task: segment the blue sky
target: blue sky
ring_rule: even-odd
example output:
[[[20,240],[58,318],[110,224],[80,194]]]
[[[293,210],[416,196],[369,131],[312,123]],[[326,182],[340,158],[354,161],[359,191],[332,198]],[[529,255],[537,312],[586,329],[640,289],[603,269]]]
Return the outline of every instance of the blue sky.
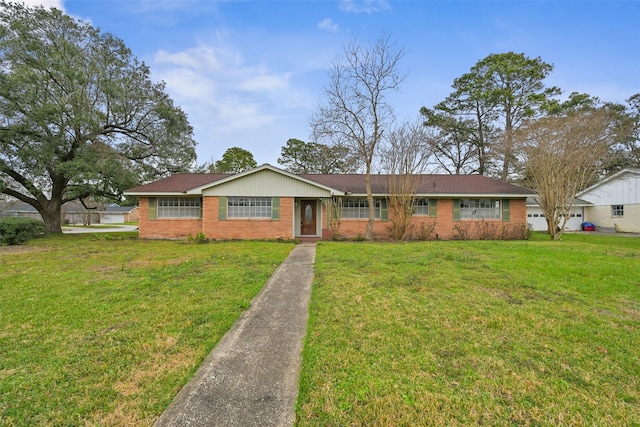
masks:
[[[399,94],[392,96],[392,102],[399,120],[415,120],[421,106],[433,106],[449,94],[454,79],[467,72],[476,62],[493,53],[514,52],[541,58],[555,67],[546,84],[561,87],[566,97],[573,91],[589,93],[604,100],[620,102],[640,91],[640,1],[462,1],[362,0],[280,1],[146,0],[30,0],[26,2],[57,6],[74,17],[84,19],[124,40],[137,57],[149,64],[154,80],[164,80],[170,97],[186,112],[195,131],[199,164],[219,159],[228,148],[237,146],[251,151],[258,164],[269,163],[276,166],[281,148],[290,137],[309,141],[309,119],[316,106],[322,102],[329,63],[342,54],[343,45],[354,36],[366,42],[388,35],[408,52],[399,66],[408,75]]]

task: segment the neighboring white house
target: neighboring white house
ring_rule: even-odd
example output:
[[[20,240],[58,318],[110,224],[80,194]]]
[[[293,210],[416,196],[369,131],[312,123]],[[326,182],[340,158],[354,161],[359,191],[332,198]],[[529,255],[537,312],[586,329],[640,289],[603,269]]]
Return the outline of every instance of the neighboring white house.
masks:
[[[528,226],[530,230],[539,231],[548,231],[548,228],[545,216],[539,204],[532,196],[526,199],[527,220]],[[575,199],[571,212],[570,217],[565,227],[565,230],[572,231],[582,230],[582,223],[585,222],[585,210],[591,206],[591,203],[581,199]]]
[[[578,197],[592,204],[585,209],[585,221],[595,224],[596,229],[621,232],[640,232],[640,169],[625,169],[580,192],[577,196]]]
[[[99,210],[98,213],[100,216],[100,223],[105,224],[112,224],[130,222],[137,222],[139,217],[138,206],[120,206],[116,204],[111,204],[103,210]]]

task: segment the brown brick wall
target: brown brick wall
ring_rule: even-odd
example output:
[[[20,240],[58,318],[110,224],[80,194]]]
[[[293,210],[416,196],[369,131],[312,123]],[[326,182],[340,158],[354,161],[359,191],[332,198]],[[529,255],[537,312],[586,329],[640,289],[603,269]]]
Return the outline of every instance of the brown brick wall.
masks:
[[[435,226],[427,238],[446,240],[461,238],[462,234],[466,232],[472,238],[490,238],[505,235],[509,238],[518,239],[523,238],[523,228],[526,229],[526,203],[524,199],[510,200],[510,221],[506,222],[499,220],[471,221],[469,220],[453,221],[453,201],[449,199],[439,199],[437,205],[437,217],[416,216],[412,217],[412,238],[417,239],[424,235],[435,222]],[[367,219],[358,220],[348,219],[342,221],[340,225],[340,237],[351,239],[366,236]],[[383,221],[376,219],[374,223],[374,238],[385,239],[391,238],[389,230],[391,221]],[[323,226],[323,238],[328,239],[333,237],[325,222]]]
[[[280,198],[280,220],[262,219],[235,219],[219,220],[218,205],[219,197],[203,197],[203,231],[206,237],[217,239],[274,239],[278,238],[289,239],[294,239],[293,230],[294,198]]]
[[[149,207],[147,198],[140,197],[139,202],[139,237],[150,239],[184,239],[190,234],[194,236],[202,231],[202,220],[198,219],[192,219],[174,218],[168,219],[164,218],[160,219],[150,220],[148,213]]]
[[[182,238],[202,232],[209,238],[220,239],[293,239],[294,198],[280,198],[280,219],[275,221],[270,219],[229,219],[221,221],[218,218],[218,197],[203,197],[203,216],[203,220],[181,219],[148,219],[148,198],[140,198],[140,217],[139,226],[141,238]],[[461,238],[461,233],[467,233],[470,238],[485,238],[506,233],[508,237],[518,239],[523,237],[523,232],[526,228],[526,204],[524,199],[510,200],[510,222],[505,222],[498,220],[474,221],[465,220],[453,222],[452,199],[438,199],[436,218],[415,216],[412,221],[413,226],[412,237],[418,239],[435,221],[435,227],[427,238],[445,240]],[[365,236],[367,220],[354,220],[350,219],[341,221],[340,232],[342,237],[351,239]],[[374,238],[389,239],[390,221],[376,220],[374,224]],[[328,239],[332,237],[327,225],[325,206],[322,205],[324,222],[322,233],[323,238]]]

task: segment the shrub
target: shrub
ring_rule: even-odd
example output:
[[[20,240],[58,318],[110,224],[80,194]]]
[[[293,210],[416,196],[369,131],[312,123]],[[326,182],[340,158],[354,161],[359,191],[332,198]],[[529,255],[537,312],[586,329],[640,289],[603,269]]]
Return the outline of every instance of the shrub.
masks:
[[[429,224],[421,223],[416,238],[417,240],[421,240],[423,241],[429,239],[430,236],[433,232],[435,230],[436,224],[435,222]],[[436,239],[438,239],[438,235],[436,233]]]
[[[200,232],[193,236],[190,233],[187,237],[187,241],[192,243],[201,244],[208,243],[209,239],[206,237],[204,233]]]
[[[22,244],[45,233],[46,229],[44,222],[35,219],[29,218],[13,217],[15,218],[4,218],[0,219],[0,244],[17,245]]]

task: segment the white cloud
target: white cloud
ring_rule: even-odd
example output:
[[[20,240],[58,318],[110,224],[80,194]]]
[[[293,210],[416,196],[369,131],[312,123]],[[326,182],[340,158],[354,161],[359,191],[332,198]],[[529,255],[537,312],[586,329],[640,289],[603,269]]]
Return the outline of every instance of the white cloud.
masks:
[[[326,18],[318,23],[318,28],[331,32],[337,32],[339,28],[339,24],[332,22],[334,21],[330,18]]]
[[[22,0],[21,3],[23,3],[27,6],[31,7],[38,6],[42,6],[46,8],[56,8],[60,10],[64,10],[63,0]]]
[[[221,61],[219,57],[225,54],[208,46],[201,45],[197,47],[189,49],[183,52],[171,53],[165,50],[159,50],[155,56],[155,61],[160,64],[168,64],[176,67],[200,71],[219,71],[222,67]]]
[[[273,75],[265,74],[260,74],[253,76],[248,76],[247,80],[239,84],[240,89],[251,92],[273,92],[286,89],[288,84],[288,79],[291,73],[286,73],[284,74]]]
[[[245,56],[257,62],[249,62],[240,51],[218,39],[214,45],[204,43],[179,52],[157,51],[152,61],[153,77],[166,82],[167,91],[175,102],[186,112],[193,127],[198,144],[199,162],[209,161],[213,158],[219,158],[228,147],[239,146],[250,150],[259,162],[266,160],[273,163],[281,147],[289,137],[306,138],[306,134],[291,129],[297,125],[306,126],[306,118],[314,100],[303,88],[294,87],[291,80],[296,74],[290,69],[280,70],[281,63],[267,65],[249,53]]]
[[[387,0],[340,0],[340,9],[346,12],[359,13],[373,13],[388,9],[390,9],[390,6]]]

